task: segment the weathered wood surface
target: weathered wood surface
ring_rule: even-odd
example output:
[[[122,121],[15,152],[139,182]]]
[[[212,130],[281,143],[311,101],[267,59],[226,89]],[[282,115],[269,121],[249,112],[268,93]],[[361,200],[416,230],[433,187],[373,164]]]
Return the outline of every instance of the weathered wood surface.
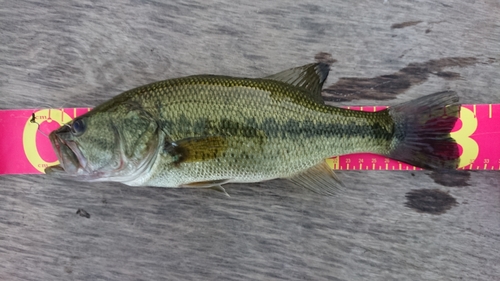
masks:
[[[172,190],[157,188],[136,188],[106,183],[87,184],[60,181],[43,176],[6,176],[0,178],[0,279],[5,280],[500,280],[500,172],[472,172],[445,186],[425,172],[345,172],[340,175],[350,188],[338,196],[325,198],[290,186],[284,181],[229,186],[230,199],[208,190]],[[457,90],[464,103],[499,103],[500,4],[497,0],[483,1],[262,1],[82,1],[0,1],[0,109],[23,108],[94,106],[123,91],[152,81],[192,74],[207,73],[257,77],[313,61],[318,52],[329,52],[336,60],[327,83],[333,90],[324,92],[329,102],[345,98],[352,104],[391,104],[445,89]],[[447,209],[435,206],[434,214],[417,212],[405,205],[407,192],[420,189],[435,189],[449,193]],[[74,214],[78,208],[87,210],[90,219]],[[366,100],[369,96],[396,100]],[[414,204],[431,204],[418,199]],[[347,90],[356,87],[354,94]]]

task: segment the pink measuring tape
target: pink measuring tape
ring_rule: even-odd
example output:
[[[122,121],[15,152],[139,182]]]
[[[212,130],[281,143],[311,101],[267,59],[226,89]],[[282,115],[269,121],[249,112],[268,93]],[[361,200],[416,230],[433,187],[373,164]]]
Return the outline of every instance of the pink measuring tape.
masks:
[[[76,117],[88,112],[91,108],[67,108],[63,109],[50,109],[0,110],[0,131],[2,138],[0,149],[0,174],[42,174],[45,168],[57,164],[57,158],[47,136],[52,131]],[[479,104],[475,105],[462,105],[459,119],[452,133],[453,137],[461,147],[461,152],[459,168],[473,170],[500,170],[500,138],[500,104]],[[364,153],[333,157],[326,160],[332,169],[341,170],[421,170],[413,166],[378,155]],[[367,106],[362,107],[348,107],[354,110],[375,111],[387,108],[383,106]]]

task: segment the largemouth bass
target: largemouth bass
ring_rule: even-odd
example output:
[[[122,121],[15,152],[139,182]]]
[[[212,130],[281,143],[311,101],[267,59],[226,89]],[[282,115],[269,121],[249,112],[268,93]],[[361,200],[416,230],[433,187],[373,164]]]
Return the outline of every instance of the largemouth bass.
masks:
[[[208,75],[200,75],[160,81],[125,92],[100,105],[51,133],[50,138],[61,165],[46,168],[47,174],[87,181],[115,181],[134,186],[187,187],[214,188],[223,191],[222,184],[231,183],[257,182],[278,178],[288,178],[298,184],[322,193],[329,193],[340,183],[323,159],[333,156],[358,152],[369,152],[379,154],[426,169],[454,169],[458,166],[459,150],[450,133],[457,119],[460,107],[456,93],[449,91],[433,94],[377,112],[362,112],[325,105],[321,95],[322,86],[329,73],[329,66],[322,62],[291,69],[263,78],[244,78]]]

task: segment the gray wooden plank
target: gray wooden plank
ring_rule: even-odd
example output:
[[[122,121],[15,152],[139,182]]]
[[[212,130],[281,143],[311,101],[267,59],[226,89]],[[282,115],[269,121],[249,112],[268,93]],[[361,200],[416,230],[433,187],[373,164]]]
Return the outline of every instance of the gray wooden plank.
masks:
[[[173,190],[157,188],[133,188],[118,184],[65,182],[42,176],[5,176],[0,178],[0,277],[4,280],[456,280],[497,280],[500,273],[500,193],[498,172],[470,172],[467,187],[445,186],[434,181],[429,172],[341,172],[349,188],[337,197],[322,197],[293,187],[281,180],[254,184],[228,186],[231,199],[207,190]],[[111,3],[98,1],[3,1],[0,6],[0,109],[23,108],[94,106],[127,89],[161,79],[203,73],[258,77],[312,61],[318,52],[327,52],[337,59],[326,85],[339,85],[340,78],[373,78],[396,73],[416,62],[426,74],[416,80],[414,72],[399,79],[408,78],[411,83],[391,100],[355,100],[339,104],[393,104],[430,93],[449,89],[457,91],[465,103],[500,103],[499,88],[500,4],[496,1],[333,1],[131,1],[119,0]],[[419,189],[437,189],[448,193],[458,203],[440,214],[420,213],[405,206],[407,192]],[[76,215],[78,208],[86,210],[91,218]]]

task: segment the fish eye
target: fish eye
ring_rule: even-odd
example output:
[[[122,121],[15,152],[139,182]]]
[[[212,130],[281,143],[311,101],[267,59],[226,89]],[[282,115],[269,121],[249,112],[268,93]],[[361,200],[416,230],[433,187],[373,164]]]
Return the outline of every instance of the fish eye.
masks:
[[[78,136],[82,135],[85,131],[86,128],[83,119],[77,119],[75,120],[74,120],[71,126],[71,132],[72,132],[74,136]]]

